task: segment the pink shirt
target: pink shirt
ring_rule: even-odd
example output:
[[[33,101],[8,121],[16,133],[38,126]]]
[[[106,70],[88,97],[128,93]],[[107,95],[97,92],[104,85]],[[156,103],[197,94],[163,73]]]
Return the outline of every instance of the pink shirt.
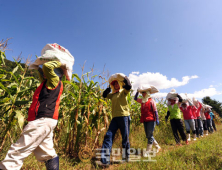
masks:
[[[194,119],[193,113],[192,110],[192,106],[186,106],[188,107],[183,108],[185,107],[180,107],[180,111],[181,110],[183,114],[184,120]]]
[[[192,110],[191,108],[194,119],[197,119],[196,113],[197,109],[196,107],[192,106]]]

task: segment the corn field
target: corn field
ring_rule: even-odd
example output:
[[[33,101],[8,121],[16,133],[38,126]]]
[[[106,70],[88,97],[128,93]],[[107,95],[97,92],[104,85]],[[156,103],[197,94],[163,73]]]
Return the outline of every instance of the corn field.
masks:
[[[107,129],[112,118],[111,111],[111,102],[108,100],[103,98],[102,95],[103,90],[99,84],[99,82],[94,82],[95,78],[99,78],[104,85],[106,82],[106,78],[97,75],[93,75],[92,72],[84,73],[84,66],[82,69],[82,75],[73,74],[70,82],[63,79],[64,90],[61,99],[58,124],[55,130],[54,139],[55,146],[61,148],[63,152],[71,157],[78,157],[78,153],[83,150],[92,153],[94,150],[102,145],[103,136]],[[0,46],[0,115],[0,129],[1,133],[0,138],[0,153],[6,144],[6,140],[12,143],[16,141],[27,123],[26,119],[28,115],[28,110],[30,106],[34,92],[40,84],[39,80],[27,75],[28,66],[23,67],[20,61],[16,61],[16,67],[10,71],[6,71],[6,66],[4,62],[5,58],[5,43],[1,41]],[[168,143],[170,138],[173,140],[173,138],[169,122],[167,124],[164,120],[167,111],[166,102],[162,99],[156,99],[160,122],[160,125],[155,130],[156,139],[161,142]],[[140,125],[140,104],[133,101],[132,91],[127,98],[129,104],[131,119],[131,125],[130,130],[133,131]],[[164,137],[166,134],[170,134],[168,138]],[[23,74],[17,74],[18,71]]]

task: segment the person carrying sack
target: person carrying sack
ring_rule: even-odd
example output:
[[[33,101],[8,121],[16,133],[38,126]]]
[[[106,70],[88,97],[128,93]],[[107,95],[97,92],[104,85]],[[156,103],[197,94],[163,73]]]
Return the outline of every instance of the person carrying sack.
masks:
[[[151,98],[151,94],[153,94],[159,92],[154,86],[144,86],[146,87],[138,88],[138,89],[135,95],[134,100],[139,103],[141,104],[141,113],[140,122],[144,124],[144,128],[146,136],[146,137],[148,140],[148,142],[146,152],[144,155],[144,157],[148,157],[148,156],[152,150],[153,143],[157,150],[156,151],[157,154],[161,149],[161,148],[153,136],[154,129],[156,124],[159,125],[159,121],[158,114],[155,101]],[[138,99],[138,97],[139,91],[142,95],[142,99]]]
[[[213,119],[215,118],[215,116],[212,111],[208,114],[210,114],[212,125],[214,130],[217,131],[215,123]]]
[[[184,120],[185,125],[188,138],[188,139],[186,140],[191,141],[190,136],[190,129],[192,130],[193,136],[193,140],[196,140],[196,131],[194,118],[192,112],[192,107],[193,107],[195,106],[190,106],[188,100],[186,100],[182,101],[182,103],[180,109],[181,110],[183,114]]]
[[[203,124],[201,120],[201,117],[200,112],[202,108],[202,104],[197,100],[194,98],[193,97],[193,102],[195,106],[197,109],[193,110],[193,115],[194,113],[196,117],[196,121],[195,124],[197,128],[196,129],[196,134],[198,138],[200,134],[201,137],[203,137]]]
[[[211,110],[211,107],[206,105],[205,112],[204,112],[206,119],[208,130],[209,133],[213,133],[214,130],[213,130],[211,118],[210,114]]]
[[[176,143],[176,145],[181,146],[180,139],[178,133],[179,130],[180,135],[182,139],[182,140],[186,142],[186,144],[190,144],[189,143],[187,139],[186,135],[184,131],[184,128],[183,123],[181,119],[182,118],[181,115],[180,108],[182,100],[181,96],[177,94],[175,89],[172,89],[170,93],[169,92],[166,98],[168,101],[168,108],[167,115],[165,117],[166,122],[167,121],[169,116],[170,118],[170,120],[171,126]],[[179,99],[179,103],[178,101]]]
[[[28,119],[29,123],[25,126],[22,133],[20,137],[16,143],[12,144],[4,160],[0,164],[0,169],[5,170],[5,169],[10,170],[18,170],[22,167],[24,159],[33,153],[38,161],[45,162],[46,170],[59,170],[59,158],[53,146],[53,131],[57,125],[59,114],[59,110],[60,98],[62,94],[63,90],[63,84],[61,80],[64,74],[66,68],[66,64],[63,64],[59,61],[47,61],[41,66],[37,67],[38,69],[41,82],[40,86],[36,89],[33,96],[33,100],[28,112]],[[66,49],[61,52],[71,55]],[[55,55],[58,53],[54,53]]]
[[[204,110],[205,106],[203,105],[201,106],[203,106],[200,112],[201,117],[203,125],[204,133],[205,136],[209,135],[208,134],[208,130],[206,118],[204,113],[205,109]]]
[[[100,166],[109,166],[110,162],[110,155],[112,147],[113,141],[113,140],[118,129],[120,129],[122,137],[122,150],[123,148],[122,162],[128,161],[129,155],[130,144],[129,142],[130,120],[130,116],[128,104],[127,100],[127,96],[130,91],[131,87],[132,87],[128,77],[121,73],[117,73],[113,75],[108,80],[110,85],[103,93],[103,97],[111,100],[112,104],[112,119],[103,141],[101,153],[101,159],[100,161],[96,161],[96,164]],[[112,88],[112,93],[110,94],[111,90]]]

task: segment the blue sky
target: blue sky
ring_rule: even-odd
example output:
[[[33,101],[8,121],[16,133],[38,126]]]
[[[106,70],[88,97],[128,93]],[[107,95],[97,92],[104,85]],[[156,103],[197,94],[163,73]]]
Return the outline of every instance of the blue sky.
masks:
[[[11,60],[22,52],[22,56],[26,58],[31,55],[33,61],[36,55],[40,56],[42,48],[48,43],[57,43],[68,49],[75,58],[74,72],[81,74],[81,66],[86,60],[85,71],[89,71],[94,63],[95,73],[100,73],[105,65],[106,70],[109,70],[110,74],[119,73],[123,73],[130,77],[134,84],[134,88],[147,83],[157,86],[160,90],[160,94],[164,95],[174,87],[179,93],[187,93],[199,98],[209,94],[212,98],[222,102],[222,69],[221,64],[222,44],[222,1],[218,0],[211,1],[207,0],[169,0],[165,1],[155,0],[43,0],[34,1],[26,0],[11,0],[5,1],[1,0],[0,5],[1,24],[0,31],[0,39],[4,39],[12,37],[9,48],[14,51],[6,51],[7,58]]]

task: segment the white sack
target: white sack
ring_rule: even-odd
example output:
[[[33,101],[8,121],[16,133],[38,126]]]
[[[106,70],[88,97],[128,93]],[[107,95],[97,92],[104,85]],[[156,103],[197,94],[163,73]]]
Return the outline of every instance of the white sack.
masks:
[[[39,65],[43,65],[45,63],[49,61],[59,61],[66,66],[66,70],[64,70],[64,73],[67,79],[70,80],[71,80],[72,76],[72,68],[74,64],[74,58],[70,53],[68,50],[61,46],[55,43],[53,44],[48,44],[43,48],[41,52],[41,56],[36,59],[35,62],[34,62],[30,64],[29,69],[38,69]]]
[[[155,86],[149,85],[143,85],[145,86],[141,86],[138,90],[139,93],[140,91],[140,93],[149,91],[151,95],[152,94],[159,92],[159,91]]]
[[[166,97],[167,100],[172,99],[177,99],[175,98],[179,99],[177,98],[178,92],[177,94],[175,89],[172,89],[171,92],[168,93]]]
[[[124,85],[125,85],[123,81],[126,75],[122,73],[118,73],[111,75],[108,81],[112,90],[112,92],[115,92],[114,86],[111,84],[113,81],[117,81],[120,87],[120,89],[121,91]]]

